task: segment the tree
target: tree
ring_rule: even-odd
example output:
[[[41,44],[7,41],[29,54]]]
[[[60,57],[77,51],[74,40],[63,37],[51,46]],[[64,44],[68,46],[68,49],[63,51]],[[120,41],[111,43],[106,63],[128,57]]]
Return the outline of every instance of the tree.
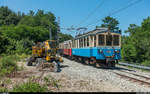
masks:
[[[149,17],[145,19],[144,19],[141,25],[142,26],[138,26],[134,24],[129,24],[131,25],[127,28],[129,29],[124,32],[128,33],[127,32],[131,34],[129,36],[124,38],[123,36],[122,41],[123,39],[122,44],[122,56],[125,61],[130,61],[137,62],[137,63],[150,66],[150,49],[149,51],[150,47],[150,36],[149,38],[150,34],[150,17]]]
[[[129,29],[125,31],[125,33],[129,33],[131,35],[135,34],[135,33],[140,30],[137,30],[141,28],[135,24],[130,24],[128,28]]]
[[[34,11],[30,10],[29,12],[29,16],[34,16]]]
[[[55,37],[58,25],[56,21],[56,18],[54,14],[50,12],[45,13],[43,10],[38,10],[38,12],[34,13],[31,9],[28,14],[26,14],[19,12],[16,13],[11,10],[6,6],[2,6],[1,8],[0,6],[0,54],[3,53],[9,54],[22,53],[26,53],[30,52],[31,50],[32,42],[42,42],[49,39],[49,28],[51,28],[52,32],[52,39],[55,39]],[[72,36],[70,35],[60,33],[59,36],[60,36],[60,40],[61,42],[67,40],[72,39]],[[30,48],[30,51],[29,50]]]
[[[113,31],[118,30],[119,30],[118,24],[120,23],[116,20],[116,19],[109,16],[105,17],[103,20],[102,18],[103,24],[101,24],[101,27],[105,27],[108,28]]]
[[[11,11],[6,5],[5,7],[3,6],[1,7],[0,8],[0,26],[5,25],[11,25],[12,24],[17,25],[19,21],[19,20],[15,12]]]

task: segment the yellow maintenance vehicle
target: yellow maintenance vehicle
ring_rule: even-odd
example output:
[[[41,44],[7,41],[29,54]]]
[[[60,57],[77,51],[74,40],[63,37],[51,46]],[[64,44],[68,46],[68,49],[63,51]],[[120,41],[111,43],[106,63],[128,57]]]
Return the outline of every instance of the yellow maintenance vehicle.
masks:
[[[55,71],[59,72],[60,70],[60,63],[63,62],[62,58],[59,56],[57,56],[57,52],[56,41],[54,40],[47,40],[43,42],[44,43],[39,42],[35,45],[32,46],[32,55],[29,59],[27,63],[28,66],[33,66],[31,65],[35,64],[39,70],[43,70],[44,68],[48,68],[52,71],[57,72]]]

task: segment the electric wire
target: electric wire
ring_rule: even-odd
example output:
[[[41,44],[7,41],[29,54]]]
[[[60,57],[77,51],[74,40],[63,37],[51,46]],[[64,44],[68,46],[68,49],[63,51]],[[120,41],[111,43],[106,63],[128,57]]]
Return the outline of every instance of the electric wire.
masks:
[[[108,14],[110,15],[107,16],[111,16],[123,11],[124,10],[142,1],[143,0],[137,0],[134,2],[130,3],[126,6],[119,9]],[[102,21],[98,19],[98,21],[97,19],[94,23],[90,23],[84,27],[88,27],[99,22],[100,21]]]
[[[99,3],[95,9],[88,14],[86,18],[81,21],[76,27],[80,26],[81,24],[87,21],[87,19],[91,17],[104,3],[104,0],[101,0],[103,1]]]

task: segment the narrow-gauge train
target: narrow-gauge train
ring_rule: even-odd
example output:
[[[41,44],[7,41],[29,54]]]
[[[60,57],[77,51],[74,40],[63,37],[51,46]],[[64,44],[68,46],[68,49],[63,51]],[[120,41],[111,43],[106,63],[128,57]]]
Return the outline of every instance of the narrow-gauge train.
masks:
[[[115,64],[119,62],[117,61],[121,59],[121,33],[118,31],[111,31],[105,28],[96,28],[95,30],[82,34],[81,34],[77,36],[72,40],[64,41],[64,42],[59,44],[59,51],[61,55],[69,57],[69,58],[74,60],[78,60],[85,63],[86,64],[92,64],[96,66],[97,67],[103,66],[104,65],[108,67],[115,67]]]

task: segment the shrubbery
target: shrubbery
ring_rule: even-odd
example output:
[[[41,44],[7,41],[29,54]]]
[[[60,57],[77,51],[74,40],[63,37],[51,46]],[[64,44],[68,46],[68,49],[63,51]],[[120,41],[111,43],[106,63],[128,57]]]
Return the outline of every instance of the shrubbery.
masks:
[[[6,74],[8,74],[18,69],[16,61],[20,60],[19,59],[17,56],[4,56],[4,57],[0,59],[0,70],[1,68],[0,75],[2,76]]]
[[[47,86],[43,85],[40,85],[40,84],[36,82],[28,81],[28,82],[18,85],[14,86],[12,92],[44,92],[48,91]]]
[[[1,56],[0,61],[0,77],[3,76],[7,74],[9,74],[13,72],[18,70],[20,68],[17,66],[17,62],[21,60],[23,60],[23,59],[28,57],[28,55],[24,54],[21,55],[17,54],[8,56],[4,54],[4,55]]]
[[[35,13],[32,11],[31,11],[27,14],[22,13],[20,12],[16,13],[14,12],[6,6],[7,7],[1,6],[3,7],[0,7],[0,45],[0,54],[4,53],[9,55],[12,54],[23,54],[21,53],[31,54],[31,49],[33,41],[34,42],[42,42],[49,39],[49,29],[51,26],[52,34],[52,39],[53,39],[57,38],[55,37],[58,25],[56,21],[56,18],[54,14],[50,12],[44,12],[43,10],[39,10]],[[67,40],[72,39],[72,36],[70,35],[60,33],[59,32],[60,42]]]
[[[127,31],[125,32],[129,33],[129,36],[123,36],[122,39],[122,59],[125,61],[137,63],[140,65],[150,66],[150,17],[147,18],[142,21],[141,26],[138,26],[134,24],[130,24],[130,26],[129,26]]]

